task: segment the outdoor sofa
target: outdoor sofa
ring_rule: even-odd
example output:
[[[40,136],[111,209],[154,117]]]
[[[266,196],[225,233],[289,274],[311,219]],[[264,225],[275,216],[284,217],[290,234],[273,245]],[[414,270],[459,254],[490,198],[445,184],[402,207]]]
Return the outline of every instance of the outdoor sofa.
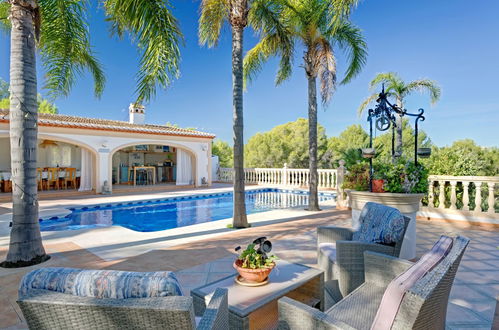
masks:
[[[18,303],[30,329],[204,329],[226,330],[228,326],[228,306],[226,289],[217,289],[211,299],[202,318],[195,318],[192,297],[182,296],[182,290],[173,272],[153,272],[147,273],[101,270],[86,270],[67,268],[41,268],[26,274],[20,283]]]
[[[356,231],[350,228],[330,226],[317,227],[317,241],[318,264],[325,274],[326,288],[332,300],[336,301],[347,295],[364,282],[364,252],[369,251],[381,253],[392,256],[399,257],[405,234],[410,218],[403,216],[397,209],[377,203],[367,202],[363,208],[359,218],[360,228]],[[340,296],[334,296],[329,289],[339,287]]]
[[[378,330],[385,329],[399,330],[406,329],[423,329],[434,330],[445,329],[445,324],[448,300],[453,281],[462,256],[469,242],[467,238],[458,236],[453,243],[447,255],[420,277],[415,277],[415,282],[404,291],[393,292],[388,290],[400,288],[404,280],[418,272],[415,265],[408,261],[373,252],[365,252],[365,283],[360,286],[349,295],[324,312],[318,310],[287,297],[282,298],[278,301],[279,317],[279,329],[359,329],[374,329]],[[391,320],[386,319],[391,315]],[[397,302],[396,297],[401,298]],[[425,257],[423,256],[417,264]]]

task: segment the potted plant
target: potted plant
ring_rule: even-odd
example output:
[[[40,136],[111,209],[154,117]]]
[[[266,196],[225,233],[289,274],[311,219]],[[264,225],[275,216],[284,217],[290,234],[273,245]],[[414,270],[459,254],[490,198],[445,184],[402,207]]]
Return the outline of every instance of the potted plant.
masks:
[[[378,193],[382,193],[386,191],[384,189],[385,173],[385,169],[381,166],[380,166],[374,171],[373,175],[372,184],[372,192]]]
[[[234,267],[238,272],[241,279],[236,278],[237,283],[251,285],[262,283],[266,281],[268,277],[275,265],[275,261],[277,258],[273,255],[268,255],[272,248],[271,242],[264,237],[260,237],[253,241],[253,243],[249,244],[246,249],[242,251],[234,263]],[[235,250],[240,251],[242,247],[238,246]]]

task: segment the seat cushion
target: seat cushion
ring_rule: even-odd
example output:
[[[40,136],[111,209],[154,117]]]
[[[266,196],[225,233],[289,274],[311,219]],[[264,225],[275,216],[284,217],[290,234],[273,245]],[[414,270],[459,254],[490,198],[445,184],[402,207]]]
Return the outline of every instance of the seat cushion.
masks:
[[[336,262],[336,244],[334,243],[320,243],[318,247],[322,254],[328,257],[329,260],[333,262]]]
[[[405,227],[405,222],[404,217],[400,211],[395,208],[389,207],[378,203],[368,202],[363,208],[359,218],[360,226],[359,230],[354,232],[352,240],[370,243],[375,243],[393,245],[401,240],[402,240]]]
[[[132,272],[109,270],[88,270],[69,268],[43,268],[34,270],[24,276],[21,282],[19,290],[19,296],[21,297],[27,294],[30,289],[41,289],[70,294],[81,297],[112,298],[118,299],[156,297],[169,296],[182,296],[182,290],[174,273],[168,271],[158,272]]]
[[[396,277],[388,286],[383,296],[371,329],[376,330],[390,330],[401,305],[405,293],[430,271],[440,263],[451,250],[453,243],[453,239],[447,236],[442,236],[429,252],[424,255],[413,265],[403,273]]]

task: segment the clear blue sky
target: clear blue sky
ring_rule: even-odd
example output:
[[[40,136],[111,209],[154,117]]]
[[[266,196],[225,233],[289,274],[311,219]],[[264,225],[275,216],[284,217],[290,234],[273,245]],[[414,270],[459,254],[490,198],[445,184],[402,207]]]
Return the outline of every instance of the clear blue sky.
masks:
[[[439,82],[443,91],[441,101],[431,108],[427,96],[413,96],[408,99],[407,108],[412,111],[420,107],[426,109],[427,119],[421,126],[438,146],[447,145],[458,139],[471,138],[485,146],[498,146],[499,136],[499,0],[471,1],[467,0],[437,1],[364,0],[354,12],[353,21],[363,29],[369,48],[368,62],[362,73],[350,84],[339,87],[327,109],[320,109],[319,121],[326,129],[328,136],[336,135],[349,125],[356,123],[365,124],[365,117],[359,118],[355,112],[359,104],[369,93],[367,84],[377,72],[396,71],[406,80],[428,77]],[[159,90],[156,98],[147,105],[147,123],[175,123],[215,133],[220,139],[232,141],[230,30],[225,28],[219,48],[211,49],[198,47],[197,28],[199,0],[173,0],[174,12],[180,22],[187,44],[182,50],[181,76],[168,90]],[[120,41],[110,38],[101,10],[94,7],[90,13],[90,26],[93,44],[107,74],[107,85],[103,96],[99,101],[92,96],[92,80],[87,76],[81,78],[68,98],[55,100],[60,112],[65,114],[126,120],[128,104],[134,99],[134,76],[137,69],[138,54],[128,40]],[[299,67],[301,55],[298,51],[293,78],[280,87],[273,86],[277,62],[270,61],[245,94],[245,138],[278,125],[307,115],[307,89],[303,69]],[[0,76],[8,81],[8,37],[3,34],[0,38]],[[247,28],[245,47],[246,51],[257,42],[253,32]],[[344,57],[338,53],[340,78],[345,68]],[[43,80],[43,72],[40,66],[39,77]]]

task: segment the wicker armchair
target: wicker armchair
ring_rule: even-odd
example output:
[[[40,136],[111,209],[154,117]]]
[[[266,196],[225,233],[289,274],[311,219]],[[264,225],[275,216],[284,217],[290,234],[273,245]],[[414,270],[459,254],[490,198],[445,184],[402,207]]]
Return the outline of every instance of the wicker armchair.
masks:
[[[228,309],[227,290],[220,288],[215,291],[204,314],[201,318],[196,318],[194,314],[193,300],[191,297],[174,295],[164,296],[143,297],[141,292],[138,297],[130,298],[98,298],[94,296],[83,296],[56,291],[67,289],[84,276],[78,275],[67,281],[63,278],[66,274],[50,274],[59,270],[54,268],[42,274],[47,280],[47,289],[33,288],[40,285],[39,279],[28,273],[21,283],[18,303],[30,329],[142,329],[207,329],[224,330],[228,328]],[[108,279],[98,280],[88,285],[89,281],[73,291],[82,291],[100,293],[107,289],[115,290],[116,284],[107,287],[99,286]],[[135,282],[125,289],[127,293],[133,291],[134,293],[143,288]],[[106,276],[105,272],[116,274],[120,271],[94,271],[99,276]],[[160,280],[150,285],[152,290],[158,286]],[[131,283],[129,277],[121,283]],[[163,288],[169,289],[167,285]]]
[[[279,329],[370,329],[387,286],[395,277],[409,268],[413,264],[408,261],[373,252],[365,252],[365,283],[324,313],[287,297],[282,298],[278,301],[279,315]],[[392,330],[401,329],[445,329],[445,324],[448,300],[452,284],[462,256],[469,242],[466,237],[457,237],[448,255],[433,269],[416,282],[404,295],[391,328]]]
[[[339,287],[340,296],[335,296],[328,292],[331,298],[336,301],[347,295],[359,286],[364,282],[364,252],[369,251],[381,253],[396,257],[399,257],[406,229],[411,219],[404,216],[404,224],[400,239],[391,245],[387,245],[357,241],[353,240],[355,231],[349,228],[329,226],[317,227],[317,240],[318,266],[324,271],[327,291],[333,288]],[[383,205],[372,203],[368,203],[381,210],[388,209],[398,212],[398,210]],[[363,211],[360,220],[361,224],[368,217],[369,212]]]

